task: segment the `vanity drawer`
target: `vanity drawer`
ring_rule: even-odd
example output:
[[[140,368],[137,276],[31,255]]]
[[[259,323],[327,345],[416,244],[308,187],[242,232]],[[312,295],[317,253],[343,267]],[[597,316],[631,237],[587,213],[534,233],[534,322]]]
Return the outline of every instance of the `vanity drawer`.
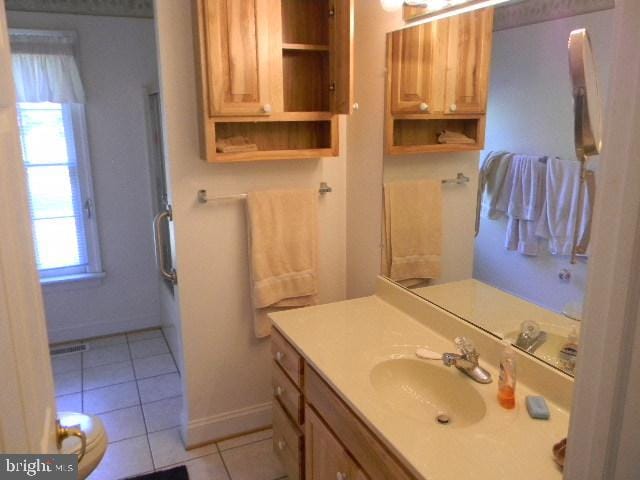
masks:
[[[284,372],[278,366],[274,361],[272,368],[272,376],[273,394],[280,402],[283,408],[298,425],[303,425],[303,404],[302,395],[298,389]]]
[[[283,336],[273,327],[271,338],[271,349],[273,358],[278,365],[280,366],[298,388],[302,386],[303,364],[302,358]]]
[[[307,368],[304,390],[306,401],[312,405],[335,435],[372,480],[384,480],[388,479],[401,480],[414,480],[414,476],[410,475],[400,463],[374,435],[355,415],[349,408],[331,389],[312,368]]]
[[[280,406],[278,402],[273,401],[273,447],[276,454],[281,461],[285,469],[290,480],[300,480],[304,479],[303,462],[304,440],[302,432],[294,425]]]

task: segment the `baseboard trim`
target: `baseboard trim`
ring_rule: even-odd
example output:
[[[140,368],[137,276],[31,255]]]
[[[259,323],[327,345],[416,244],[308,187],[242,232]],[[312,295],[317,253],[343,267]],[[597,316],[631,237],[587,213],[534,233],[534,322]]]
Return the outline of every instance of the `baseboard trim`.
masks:
[[[51,344],[85,339],[100,336],[110,335],[151,328],[156,327],[160,327],[159,318],[155,315],[146,315],[144,316],[133,317],[123,320],[84,324],[61,328],[52,328],[48,326],[49,343]]]
[[[272,402],[268,402],[203,418],[197,419],[189,422],[183,439],[187,449],[192,448],[226,438],[236,436],[243,433],[263,429],[269,427],[272,423]]]

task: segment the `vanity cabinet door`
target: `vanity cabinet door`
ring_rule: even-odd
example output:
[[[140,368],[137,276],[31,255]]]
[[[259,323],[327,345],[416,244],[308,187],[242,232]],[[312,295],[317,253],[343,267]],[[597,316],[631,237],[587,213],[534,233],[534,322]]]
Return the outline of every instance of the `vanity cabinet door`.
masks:
[[[305,434],[305,466],[306,480],[366,480],[367,477],[319,417],[307,406],[305,412],[306,421]]]
[[[208,101],[208,112],[211,117],[222,115],[267,115],[272,112],[282,111],[282,95],[276,92],[282,91],[282,70],[280,2],[273,0],[204,0],[202,4],[205,32],[205,49],[207,61]]]
[[[449,25],[448,38],[448,55],[446,72],[445,107],[445,114],[485,114],[489,79],[489,70],[491,55],[493,19],[493,8],[487,8],[464,14],[453,16],[447,20]]]
[[[448,24],[446,20],[424,24],[418,27],[405,29],[392,32],[390,41],[391,69],[391,110],[393,114],[406,113],[443,113],[443,88],[446,65],[446,48]]]

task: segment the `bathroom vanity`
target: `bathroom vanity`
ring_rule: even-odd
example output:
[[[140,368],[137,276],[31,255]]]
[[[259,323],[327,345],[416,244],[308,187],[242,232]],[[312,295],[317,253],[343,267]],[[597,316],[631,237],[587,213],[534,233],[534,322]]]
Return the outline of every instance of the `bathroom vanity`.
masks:
[[[323,479],[439,479],[466,478],[472,471],[474,479],[514,478],[521,480],[560,479],[563,475],[552,459],[551,447],[567,435],[573,380],[552,367],[520,352],[516,352],[518,369],[517,404],[515,410],[504,410],[497,402],[497,367],[502,346],[498,339],[399,287],[391,282],[380,278],[375,296],[273,314],[274,328],[272,338],[274,401],[274,449],[285,465],[290,478]],[[487,385],[477,383],[454,368],[448,368],[438,361],[423,361],[415,358],[416,347],[424,346],[436,352],[456,352],[452,339],[460,334],[471,340],[480,354],[480,364],[492,374],[494,381]],[[526,414],[525,395],[544,395],[552,415],[549,421],[533,420]],[[446,423],[436,421],[444,415]]]

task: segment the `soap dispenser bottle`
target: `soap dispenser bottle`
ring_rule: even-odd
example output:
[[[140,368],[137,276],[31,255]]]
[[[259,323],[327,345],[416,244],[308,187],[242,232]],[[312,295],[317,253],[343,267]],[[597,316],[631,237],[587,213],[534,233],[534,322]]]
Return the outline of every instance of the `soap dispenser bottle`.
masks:
[[[509,342],[504,342],[505,347],[502,353],[500,361],[500,367],[498,387],[498,400],[501,406],[506,409],[511,409],[515,408],[516,369],[515,358],[515,353]]]
[[[573,326],[567,338],[566,342],[563,346],[559,353],[559,357],[561,365],[565,370],[572,372],[575,370],[577,353],[578,351],[578,333],[577,328]]]

